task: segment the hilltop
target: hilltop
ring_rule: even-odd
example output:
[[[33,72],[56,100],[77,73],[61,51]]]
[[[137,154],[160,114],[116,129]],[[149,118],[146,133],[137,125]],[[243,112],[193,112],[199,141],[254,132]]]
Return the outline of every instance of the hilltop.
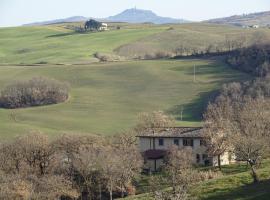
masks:
[[[241,26],[256,25],[265,26],[269,26],[270,24],[270,11],[265,11],[267,12],[261,12],[248,14],[229,16],[231,17],[220,18],[208,20],[207,22],[211,23],[226,24],[236,25]]]
[[[67,23],[75,22],[86,21],[88,18],[81,16],[73,16],[71,17],[70,17],[62,19],[49,20],[47,21],[35,22],[27,24],[22,25],[24,26],[35,26],[48,25],[52,24]]]
[[[88,19],[93,18],[91,19],[96,19],[100,21],[109,22],[117,22],[138,23],[149,23],[158,24],[179,23],[185,23],[189,21],[182,19],[177,19],[166,17],[162,17],[149,10],[146,10],[133,8],[131,9],[127,9],[120,13],[109,17],[100,19],[93,17],[75,16],[67,18],[61,19],[57,19],[53,20],[29,23],[30,24],[24,24],[24,26],[35,26],[46,25],[63,23],[78,22],[86,21]]]
[[[134,9],[128,9],[117,15],[106,18],[110,21],[117,22],[139,23],[150,23],[159,24],[178,23],[184,23],[189,21],[182,19],[177,19],[166,17],[161,17],[149,10],[145,10],[133,8]]]

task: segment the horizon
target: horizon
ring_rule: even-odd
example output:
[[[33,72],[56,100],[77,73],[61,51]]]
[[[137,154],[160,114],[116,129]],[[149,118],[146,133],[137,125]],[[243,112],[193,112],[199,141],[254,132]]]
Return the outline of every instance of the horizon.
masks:
[[[63,19],[75,16],[83,16],[89,18],[106,18],[120,13],[125,10],[134,8],[142,10],[150,10],[159,16],[179,19],[183,19],[196,22],[210,19],[226,17],[237,15],[247,14],[268,11],[270,10],[270,4],[269,0],[260,0],[256,2],[252,0],[239,0],[235,2],[232,0],[222,0],[218,2],[211,0],[206,0],[203,2],[197,2],[193,0],[186,2],[183,0],[170,0],[165,3],[160,1],[150,0],[146,2],[142,0],[129,0],[122,2],[119,0],[115,0],[114,3],[103,0],[95,1],[92,3],[85,0],[69,1],[68,3],[63,0],[54,1],[50,0],[45,1],[39,0],[25,0],[23,3],[22,0],[2,0],[0,3],[0,27],[5,27],[20,26],[24,24],[53,20],[58,19]],[[93,8],[92,10],[88,8]]]

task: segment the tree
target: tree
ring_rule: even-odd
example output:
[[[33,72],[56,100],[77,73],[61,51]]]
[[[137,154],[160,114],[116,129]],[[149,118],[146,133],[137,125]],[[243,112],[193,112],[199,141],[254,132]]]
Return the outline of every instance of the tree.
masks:
[[[23,136],[19,138],[19,142],[21,147],[21,152],[23,156],[24,160],[28,167],[31,173],[42,176],[46,174],[51,173],[55,168],[55,162],[58,162],[55,158],[55,150],[51,144],[48,137],[42,134],[38,133],[34,133],[29,135]]]
[[[81,193],[84,193],[86,198],[88,199],[92,199],[93,195],[96,191],[96,186],[101,183],[100,179],[102,179],[100,162],[102,159],[101,155],[102,147],[98,148],[84,148],[79,150],[78,154],[74,157],[73,162],[73,167],[75,171],[75,179],[77,183],[80,187],[81,189]]]
[[[101,153],[103,153],[101,163],[101,167],[102,173],[104,177],[106,180],[105,184],[110,196],[110,200],[114,199],[113,198],[113,191],[116,187],[119,182],[120,182],[121,170],[121,165],[122,165],[121,161],[121,157],[120,155],[115,153],[115,150],[117,150],[110,147],[108,147]]]
[[[165,163],[165,170],[168,176],[168,180],[170,181],[170,185],[171,185],[173,189],[173,193],[177,193],[178,188],[176,187],[181,187],[181,191],[183,189],[187,189],[188,185],[192,182],[192,177],[191,179],[192,173],[192,163],[194,162],[194,158],[193,154],[192,149],[180,149],[176,146],[171,146],[168,152]]]
[[[52,79],[41,77],[35,77],[30,80],[26,81],[18,81],[12,84],[8,85],[5,89],[1,91],[0,102],[0,106],[4,108],[8,108],[10,109],[26,107],[55,104],[63,102],[67,100],[69,95],[69,88],[68,84]]]
[[[230,132],[231,131],[230,126],[230,121],[232,120],[233,114],[233,110],[232,103],[229,98],[223,97],[221,97],[217,99],[215,103],[210,103],[208,106],[206,113],[204,115],[204,125],[205,141],[207,149],[208,154],[212,157],[213,157],[217,156],[218,160],[218,166],[221,171],[221,156],[227,151],[231,149],[230,140],[231,135]]]
[[[95,31],[99,30],[99,29],[102,25],[102,23],[92,19],[91,19],[87,21],[86,21],[84,26],[85,28],[85,30],[91,30],[91,31],[95,30]]]
[[[240,110],[236,113],[237,117],[235,121],[231,122],[232,124],[232,130],[234,134],[231,141],[234,146],[234,152],[237,160],[247,162],[250,166],[252,178],[254,183],[257,183],[259,181],[256,169],[260,163],[260,162],[268,152],[269,148],[270,118],[270,103],[269,99],[265,99],[262,97],[255,99],[246,99]]]
[[[175,120],[171,117],[164,114],[164,112],[160,111],[153,111],[155,112],[147,113],[143,113],[139,114],[138,118],[138,122],[135,128],[135,129],[136,132],[140,132],[148,128],[155,128],[170,127],[174,125],[175,124]]]
[[[55,200],[64,198],[69,199],[74,199],[79,197],[79,194],[77,190],[73,188],[72,182],[66,179],[65,177],[57,175],[47,175],[42,177],[32,176],[30,176],[26,179],[32,184],[33,190],[33,191],[30,199],[37,200],[44,200],[55,199]]]
[[[118,161],[121,163],[120,168],[120,175],[119,180],[121,191],[121,196],[124,197],[124,192],[127,191],[127,186],[131,186],[131,182],[134,177],[139,174],[142,168],[143,164],[143,160],[137,146],[137,141],[135,137],[135,133],[132,131],[128,131],[127,133],[123,133],[118,135],[115,135],[112,139],[112,146],[114,147],[115,151],[114,153],[119,155],[122,159]]]

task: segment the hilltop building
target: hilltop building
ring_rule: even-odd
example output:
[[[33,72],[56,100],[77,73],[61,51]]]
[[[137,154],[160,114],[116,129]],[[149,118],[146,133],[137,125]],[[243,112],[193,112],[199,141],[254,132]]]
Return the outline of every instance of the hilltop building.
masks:
[[[137,136],[139,139],[139,147],[145,161],[145,169],[152,171],[157,171],[161,168],[164,163],[164,159],[169,148],[173,145],[179,146],[179,148],[191,148],[193,152],[194,156],[194,164],[202,165],[217,166],[218,164],[218,157],[210,157],[207,153],[207,149],[205,145],[202,127],[172,127],[170,128],[154,128],[148,129],[143,132]],[[227,165],[234,161],[232,156],[229,152],[225,152],[221,157],[221,165]]]
[[[108,24],[106,23],[102,23],[100,29],[99,27],[99,31],[107,31],[108,29]]]

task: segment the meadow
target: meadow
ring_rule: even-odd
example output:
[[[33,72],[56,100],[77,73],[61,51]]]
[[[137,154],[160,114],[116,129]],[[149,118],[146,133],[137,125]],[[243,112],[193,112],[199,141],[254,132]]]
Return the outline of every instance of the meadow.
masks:
[[[9,83],[19,80],[27,80],[33,77],[41,76],[53,78],[70,84],[70,96],[67,102],[55,105],[10,110],[4,109],[0,109],[0,122],[1,137],[7,138],[15,135],[38,131],[52,135],[64,133],[86,133],[109,134],[117,133],[133,126],[137,120],[137,115],[141,112],[150,112],[154,110],[162,110],[178,119],[178,125],[184,125],[189,126],[200,125],[200,115],[212,94],[221,87],[223,83],[241,79],[249,79],[247,75],[231,69],[222,63],[212,60],[157,60],[155,61],[137,61],[106,63],[100,63],[88,65],[77,65],[63,66],[59,65],[31,66],[1,66],[0,71],[0,89]],[[193,79],[193,67],[195,64],[197,69],[196,82]],[[183,121],[180,121],[180,109],[183,109]]]
[[[88,133],[109,135],[123,131],[132,127],[136,124],[138,113],[143,112],[150,112],[156,110],[162,110],[166,113],[175,117],[178,125],[187,126],[196,126],[201,125],[201,115],[207,103],[216,93],[223,83],[249,79],[248,75],[231,69],[219,60],[192,59],[131,60],[128,55],[122,62],[100,62],[92,56],[96,52],[112,54],[120,54],[120,49],[126,45],[135,43],[156,44],[156,49],[166,49],[171,44],[170,48],[175,47],[186,39],[197,41],[200,34],[204,35],[202,42],[209,43],[213,37],[224,38],[224,33],[240,33],[244,29],[228,26],[201,24],[167,25],[139,24],[114,23],[109,25],[110,31],[90,33],[76,33],[71,27],[82,25],[77,23],[68,23],[44,26],[28,27],[0,28],[0,89],[17,80],[27,80],[37,76],[50,77],[70,84],[70,96],[67,102],[56,105],[9,110],[0,109],[0,138],[8,138],[33,131],[39,131],[51,135],[66,133]],[[193,74],[194,64],[196,68],[196,81],[194,82]],[[252,30],[244,30],[248,32],[255,32]],[[181,110],[183,114],[181,122]]]
[[[193,198],[200,200],[258,200],[268,200],[270,197],[270,183],[269,185],[270,171],[269,169],[270,165],[270,160],[264,160],[262,164],[258,170],[258,174],[261,182],[257,184],[253,184],[249,169],[245,163],[231,164],[233,165],[223,166],[222,171],[222,176],[218,178],[211,180],[205,181],[201,183],[193,185],[190,190],[190,193]],[[149,176],[143,176],[139,178],[138,187],[138,191],[148,191],[149,184],[148,183]],[[150,193],[144,193],[131,197],[125,198],[128,200],[146,200],[153,199]]]

